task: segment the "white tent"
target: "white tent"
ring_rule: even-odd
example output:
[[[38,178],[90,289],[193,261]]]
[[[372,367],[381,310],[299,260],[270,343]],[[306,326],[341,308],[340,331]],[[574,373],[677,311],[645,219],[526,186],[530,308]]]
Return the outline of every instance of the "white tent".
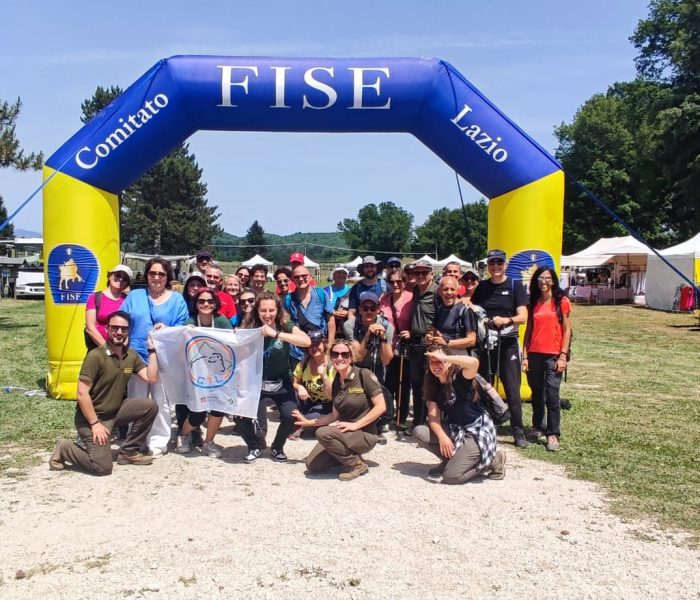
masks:
[[[349,262],[342,265],[343,266],[349,269],[357,269],[357,267],[361,264],[363,260],[361,256],[357,256],[354,260]]]
[[[318,268],[320,267],[319,263],[317,263],[310,259],[308,256],[304,255],[304,266],[308,268]]]
[[[261,264],[267,266],[272,266],[273,263],[267,260],[263,257],[257,254],[250,259],[246,261],[241,263],[241,266],[249,268],[253,266]]]
[[[641,267],[646,267],[647,256],[654,254],[649,248],[631,236],[602,238],[590,246],[574,254],[561,257],[561,267],[593,267],[611,263],[624,263]]]
[[[433,258],[429,256],[426,254],[415,261],[413,262],[417,262],[419,260],[426,261],[430,263],[430,264],[434,266],[438,266],[441,264]]]
[[[467,268],[472,268],[473,264],[458,257],[454,254],[451,255],[444,259],[435,262],[435,266],[444,266],[450,263],[454,262],[459,263],[462,267]]]
[[[650,256],[648,261],[646,291],[646,304],[651,308],[663,310],[672,310],[676,286],[687,283],[657,256]],[[692,238],[682,243],[659,252],[680,271],[690,279],[697,283],[700,279],[700,232]]]

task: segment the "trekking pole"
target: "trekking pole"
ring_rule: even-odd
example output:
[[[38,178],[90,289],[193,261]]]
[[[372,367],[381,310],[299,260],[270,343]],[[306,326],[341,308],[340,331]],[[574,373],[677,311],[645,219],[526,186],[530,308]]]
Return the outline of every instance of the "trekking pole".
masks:
[[[401,349],[400,355],[398,388],[397,409],[396,415],[397,435],[398,438],[401,434],[400,427],[400,414],[402,403],[402,389],[404,361],[404,356],[403,349]]]
[[[498,390],[498,385],[500,378],[500,372],[501,350],[501,331],[500,327],[497,331],[497,363],[496,372],[494,380],[494,387]]]

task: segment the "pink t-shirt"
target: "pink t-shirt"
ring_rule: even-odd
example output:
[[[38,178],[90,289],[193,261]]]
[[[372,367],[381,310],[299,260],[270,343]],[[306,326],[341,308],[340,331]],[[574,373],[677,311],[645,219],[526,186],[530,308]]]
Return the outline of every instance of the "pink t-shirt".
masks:
[[[124,295],[117,300],[113,300],[102,293],[99,312],[96,315],[96,328],[105,340],[107,339],[107,332],[106,328],[108,316],[114,312],[119,310],[127,295]],[[89,296],[86,306],[86,310],[96,310],[96,293],[94,293]]]
[[[394,319],[391,304],[392,295],[388,293],[383,296],[380,302],[380,311],[396,329],[395,338],[397,340],[399,331],[410,330],[413,301],[413,294],[409,291],[404,290],[398,300],[396,300],[394,305],[397,314],[398,324],[394,322]]]

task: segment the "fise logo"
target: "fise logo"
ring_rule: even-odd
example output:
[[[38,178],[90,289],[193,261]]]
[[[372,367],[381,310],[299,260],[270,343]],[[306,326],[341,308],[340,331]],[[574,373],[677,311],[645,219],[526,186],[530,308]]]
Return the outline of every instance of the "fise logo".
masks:
[[[545,267],[554,270],[554,264],[553,257],[549,253],[542,250],[532,249],[534,250],[524,250],[512,256],[509,260],[506,275],[515,281],[520,281],[525,288],[529,290],[530,281],[535,271],[540,267]]]
[[[49,254],[48,261],[48,277],[52,297],[55,304],[85,304],[91,294],[95,291],[99,273],[99,266],[95,255],[86,247],[73,244],[62,244],[53,248]]]

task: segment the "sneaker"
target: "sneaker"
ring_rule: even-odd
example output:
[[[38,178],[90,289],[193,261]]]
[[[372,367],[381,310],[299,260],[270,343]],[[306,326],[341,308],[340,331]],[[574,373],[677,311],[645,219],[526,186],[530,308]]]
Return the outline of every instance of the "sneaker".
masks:
[[[377,444],[384,445],[388,444],[387,443],[387,439],[384,433],[379,433],[377,436]]]
[[[245,462],[250,463],[251,463],[261,456],[261,449],[249,449],[249,453],[245,455],[244,460]]]
[[[166,449],[154,447],[149,449],[148,455],[154,459],[160,458],[166,454],[167,452],[167,447]]]
[[[193,446],[198,448],[202,448],[204,443],[201,430],[197,428],[192,431],[191,436],[191,441]]]
[[[440,483],[442,480],[442,476],[447,465],[448,461],[444,460],[437,466],[429,469],[427,477],[428,480],[435,483]]]
[[[540,442],[540,438],[546,437],[545,436],[544,432],[538,428],[531,428],[528,433],[528,440],[534,443]]]
[[[132,465],[143,466],[152,464],[155,456],[148,456],[138,452],[135,453],[131,454],[120,453],[117,459],[117,464],[122,465]]]
[[[177,441],[176,452],[180,454],[187,454],[192,451],[191,436],[189,435],[183,436],[185,435],[177,435]]]
[[[499,480],[503,479],[505,475],[506,466],[506,453],[500,450],[498,450],[495,455],[495,456],[491,465],[491,470],[488,476],[489,479],[495,480]]]
[[[356,464],[351,468],[344,471],[339,474],[339,481],[349,481],[354,479],[368,472],[368,467],[362,460],[358,459]]]
[[[555,435],[550,435],[547,439],[547,443],[546,447],[547,451],[556,452],[560,450],[560,443],[558,437]]]
[[[221,458],[222,454],[221,449],[212,441],[210,442],[204,442],[202,448],[202,452],[208,456],[214,458]]]
[[[287,456],[282,450],[278,450],[273,448],[271,451],[273,459],[276,461],[280,462],[287,461],[288,457]]]
[[[51,456],[48,463],[50,471],[60,471],[64,470],[65,466],[60,453],[60,441],[58,441],[55,446],[54,451]]]
[[[524,449],[529,447],[529,444],[524,435],[522,430],[514,430],[514,445],[518,448]]]

